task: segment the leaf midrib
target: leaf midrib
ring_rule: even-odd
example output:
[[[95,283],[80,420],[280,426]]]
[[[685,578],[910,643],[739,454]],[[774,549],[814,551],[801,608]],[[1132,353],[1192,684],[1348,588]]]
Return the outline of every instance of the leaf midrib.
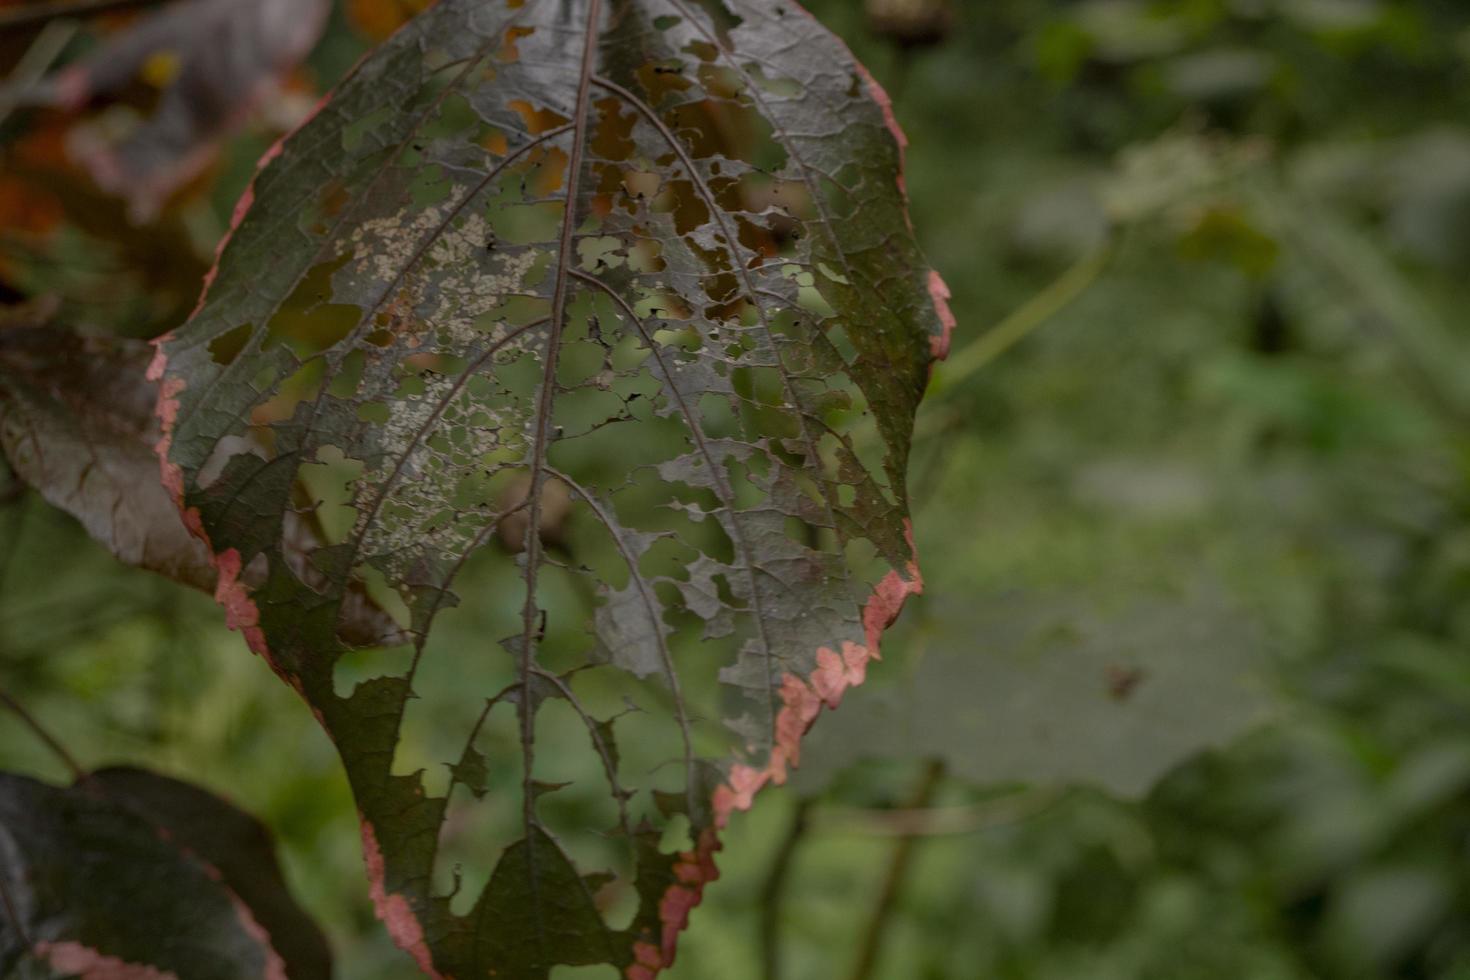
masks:
[[[594,62],[600,37],[601,0],[589,0],[576,100],[572,146],[567,167],[567,192],[556,264],[556,274],[542,380],[535,420],[536,429],[532,458],[532,476],[528,494],[530,505],[525,538],[526,597],[523,610],[523,628],[520,646],[521,692],[519,702],[523,766],[522,801],[523,835],[528,844],[527,863],[530,895],[539,948],[545,943],[534,848],[530,846],[533,828],[539,829],[535,811],[534,771],[533,642],[538,622],[537,587],[542,554],[541,529],[543,491],[547,477],[547,455],[550,439],[561,338],[565,323],[570,266],[576,227],[582,162],[585,150]]]

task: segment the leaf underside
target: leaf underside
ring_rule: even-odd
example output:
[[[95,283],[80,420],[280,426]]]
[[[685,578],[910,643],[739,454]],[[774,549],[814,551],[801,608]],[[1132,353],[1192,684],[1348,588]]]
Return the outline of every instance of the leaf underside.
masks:
[[[376,51],[262,170],[199,313],[159,350],[167,479],[214,552],[230,619],[314,708],[343,755],[358,805],[379,915],[429,974],[542,979],[557,965],[613,964],[636,980],[672,962],[674,938],[714,871],[715,831],[766,782],[781,782],[815,713],[860,679],[880,633],[918,582],[907,528],[904,474],[913,415],[947,326],[942,289],[916,249],[898,180],[901,150],[877,90],[843,46],[795,4],[670,0],[444,0]],[[341,631],[343,600],[355,587],[398,612],[408,643],[364,650]],[[302,511],[303,487],[328,535],[303,576],[282,545],[287,516]]]

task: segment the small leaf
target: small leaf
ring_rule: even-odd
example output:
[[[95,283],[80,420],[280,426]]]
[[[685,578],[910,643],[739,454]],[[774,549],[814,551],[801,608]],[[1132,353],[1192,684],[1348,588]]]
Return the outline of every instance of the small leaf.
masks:
[[[103,783],[87,780],[65,790],[14,774],[0,773],[0,975],[12,976],[17,969],[48,968],[47,975],[130,980],[317,980],[331,973],[324,946],[313,950],[295,944],[303,937],[320,935],[281,888],[271,845],[252,819],[200,790],[149,774],[130,771],[113,776],[120,792]],[[230,855],[232,863],[259,862],[258,872],[224,874],[192,847],[243,849]],[[206,830],[197,824],[203,813],[188,817],[170,808],[185,799],[224,821],[223,827]],[[260,907],[249,905],[232,889],[230,880],[248,882]],[[292,939],[276,948],[264,921]],[[231,830],[251,826],[250,840],[235,840]],[[271,910],[267,921],[256,917],[263,907]],[[142,792],[127,800],[123,790]]]
[[[718,829],[764,785],[783,782],[815,715],[863,677],[881,633],[920,584],[908,533],[906,471],[913,415],[950,324],[942,285],[924,263],[908,223],[900,176],[901,146],[881,92],[841,44],[795,4],[684,0],[441,0],[378,49],[262,170],[198,314],[162,345],[156,366],[170,484],[214,551],[229,619],[313,707],[342,754],[358,804],[375,900],[394,937],[430,975],[545,980],[556,965],[616,964],[630,980],[646,980],[673,961],[675,938],[714,872]],[[344,594],[367,583],[404,612],[409,642],[397,650],[348,651],[337,630]],[[301,480],[335,488],[337,517],[324,545],[293,564],[283,542]],[[637,907],[612,914],[591,884],[611,877]],[[676,854],[658,847],[670,825],[688,827],[692,847]]]

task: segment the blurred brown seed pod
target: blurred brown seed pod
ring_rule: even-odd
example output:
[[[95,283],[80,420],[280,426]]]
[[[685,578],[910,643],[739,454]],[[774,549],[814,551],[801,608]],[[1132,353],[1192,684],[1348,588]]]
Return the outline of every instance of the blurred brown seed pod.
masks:
[[[521,553],[525,548],[526,531],[529,521],[529,509],[527,502],[531,484],[530,477],[521,477],[507,487],[498,503],[501,510],[505,515],[499,523],[498,534],[503,546],[513,553]],[[571,510],[572,496],[567,486],[558,480],[548,479],[542,487],[539,519],[542,542],[548,545],[562,544],[564,527]]]
[[[903,48],[935,45],[945,41],[953,27],[955,16],[951,0],[866,0],[866,10],[871,30]]]

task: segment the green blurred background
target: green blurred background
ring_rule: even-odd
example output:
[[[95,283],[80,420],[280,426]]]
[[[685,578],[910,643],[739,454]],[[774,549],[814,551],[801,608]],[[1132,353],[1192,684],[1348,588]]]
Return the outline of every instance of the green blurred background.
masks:
[[[864,691],[817,727],[799,779],[737,821],[671,975],[682,980],[971,980],[1470,978],[1470,327],[1470,6],[1459,0],[878,0],[811,3],[888,87],[910,140],[908,181],[919,237],[954,291],[955,345],[921,413],[913,474],[916,536],[929,591],[909,608]],[[332,748],[307,711],[230,632],[209,599],[118,565],[66,518],[25,493],[0,488],[0,679],[86,763],[135,762],[202,783],[262,816],[278,834],[292,887],[331,933],[344,979],[412,977],[374,919],[364,889],[355,814]],[[175,220],[197,246],[212,243],[271,133],[261,124],[234,141],[211,190]],[[147,335],[193,297],[98,300],[77,286],[90,323]],[[67,774],[7,716],[0,716],[0,766],[63,781]],[[316,84],[327,86],[366,45],[339,12],[310,66]],[[96,286],[108,255],[81,231],[61,230],[65,283]],[[566,970],[557,980],[612,977],[611,969]]]

